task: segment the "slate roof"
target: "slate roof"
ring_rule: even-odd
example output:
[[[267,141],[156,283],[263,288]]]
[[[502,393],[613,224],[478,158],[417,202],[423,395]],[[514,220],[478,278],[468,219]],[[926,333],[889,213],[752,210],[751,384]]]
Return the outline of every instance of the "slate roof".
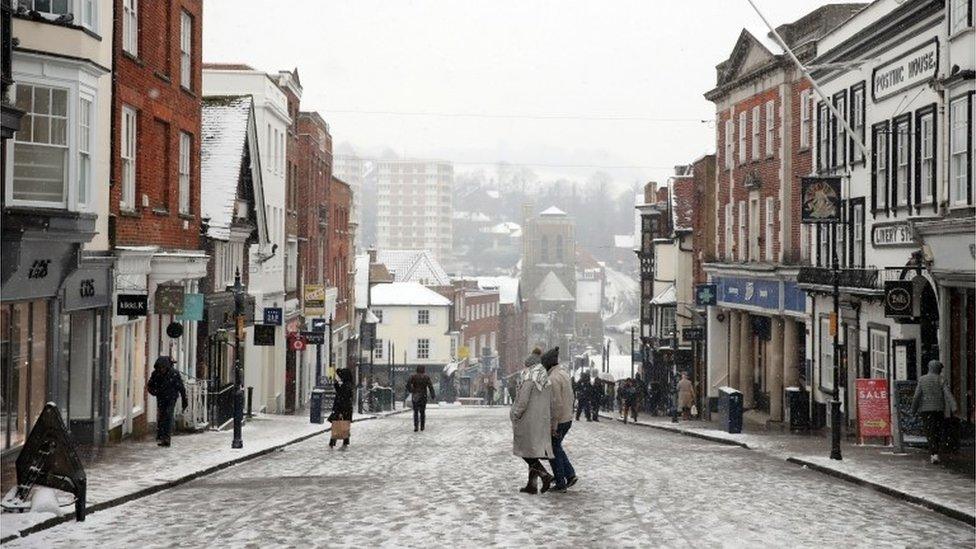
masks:
[[[209,219],[208,237],[224,240],[229,239],[246,142],[249,121],[252,109],[252,99],[250,95],[209,97],[203,99],[201,119],[201,216]]]
[[[451,284],[449,276],[444,269],[427,250],[377,250],[377,262],[384,264],[389,271],[393,274],[395,282],[419,282],[426,279],[427,285],[436,286],[447,286]]]

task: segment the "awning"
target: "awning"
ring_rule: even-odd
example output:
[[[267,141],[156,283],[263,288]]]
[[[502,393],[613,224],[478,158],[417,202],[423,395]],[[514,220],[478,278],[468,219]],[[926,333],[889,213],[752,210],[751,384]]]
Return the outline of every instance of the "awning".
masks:
[[[674,285],[670,285],[670,286],[651,300],[651,305],[676,305],[676,290]]]

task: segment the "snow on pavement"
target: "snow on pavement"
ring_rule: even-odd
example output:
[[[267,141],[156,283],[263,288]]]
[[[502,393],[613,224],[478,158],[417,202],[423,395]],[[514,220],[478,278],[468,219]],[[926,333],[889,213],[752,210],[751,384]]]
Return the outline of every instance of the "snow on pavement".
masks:
[[[566,445],[581,481],[567,493],[530,496],[516,492],[525,480],[525,463],[511,455],[511,435],[507,408],[442,408],[428,411],[428,431],[414,434],[408,414],[354,424],[349,450],[328,450],[326,437],[316,437],[265,456],[140,500],[91,515],[85,523],[69,523],[11,542],[12,547],[91,547],[98,546],[187,547],[304,546],[607,546],[904,546],[973,547],[975,530],[961,523],[883,495],[747,450],[664,432],[634,429],[615,422],[574,423]]]

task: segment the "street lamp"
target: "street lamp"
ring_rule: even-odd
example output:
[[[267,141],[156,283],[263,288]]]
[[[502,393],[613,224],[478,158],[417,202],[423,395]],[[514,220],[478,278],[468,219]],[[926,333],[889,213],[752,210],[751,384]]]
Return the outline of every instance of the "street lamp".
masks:
[[[234,284],[231,290],[234,296],[235,316],[235,344],[234,381],[235,385],[234,396],[234,408],[232,449],[243,449],[242,430],[244,404],[243,381],[243,372],[241,360],[241,343],[244,329],[245,317],[245,304],[246,296],[244,288],[241,282],[240,270],[236,268]]]

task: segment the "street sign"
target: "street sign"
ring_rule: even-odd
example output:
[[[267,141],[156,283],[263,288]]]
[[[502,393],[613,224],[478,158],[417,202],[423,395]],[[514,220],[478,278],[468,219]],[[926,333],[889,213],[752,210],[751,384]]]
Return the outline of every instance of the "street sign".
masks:
[[[323,333],[326,331],[327,323],[326,319],[322,318],[313,318],[311,324],[312,331],[317,332]]]
[[[254,324],[254,346],[275,346],[275,336],[276,328],[274,325],[260,324]]]
[[[890,411],[888,385],[887,379],[856,379],[857,409],[859,428],[859,437],[891,437]]]
[[[116,314],[119,316],[126,316],[131,317],[146,316],[148,309],[148,296],[144,294],[118,294],[117,301]]]
[[[178,319],[184,321],[203,321],[204,303],[204,298],[203,294],[197,293],[185,293],[184,298],[183,313],[177,317]]]
[[[301,337],[297,335],[289,338],[289,348],[294,351],[301,351],[305,349],[306,344],[305,340]]]
[[[841,221],[841,177],[802,177],[801,182],[801,222],[806,223],[836,223]]]
[[[687,327],[682,329],[682,337],[683,341],[703,341],[705,338],[704,327]]]
[[[272,307],[265,307],[263,313],[263,318],[264,324],[279,326],[282,326],[283,315],[282,308]]]
[[[696,305],[701,306],[714,306],[717,302],[717,288],[716,284],[698,284],[695,289],[695,297]]]
[[[302,331],[301,334],[302,337],[308,345],[320,345],[325,343],[325,336],[324,332],[314,331]]]
[[[909,317],[914,316],[914,283],[910,280],[898,280],[894,281],[885,281],[884,309],[886,317]]]

